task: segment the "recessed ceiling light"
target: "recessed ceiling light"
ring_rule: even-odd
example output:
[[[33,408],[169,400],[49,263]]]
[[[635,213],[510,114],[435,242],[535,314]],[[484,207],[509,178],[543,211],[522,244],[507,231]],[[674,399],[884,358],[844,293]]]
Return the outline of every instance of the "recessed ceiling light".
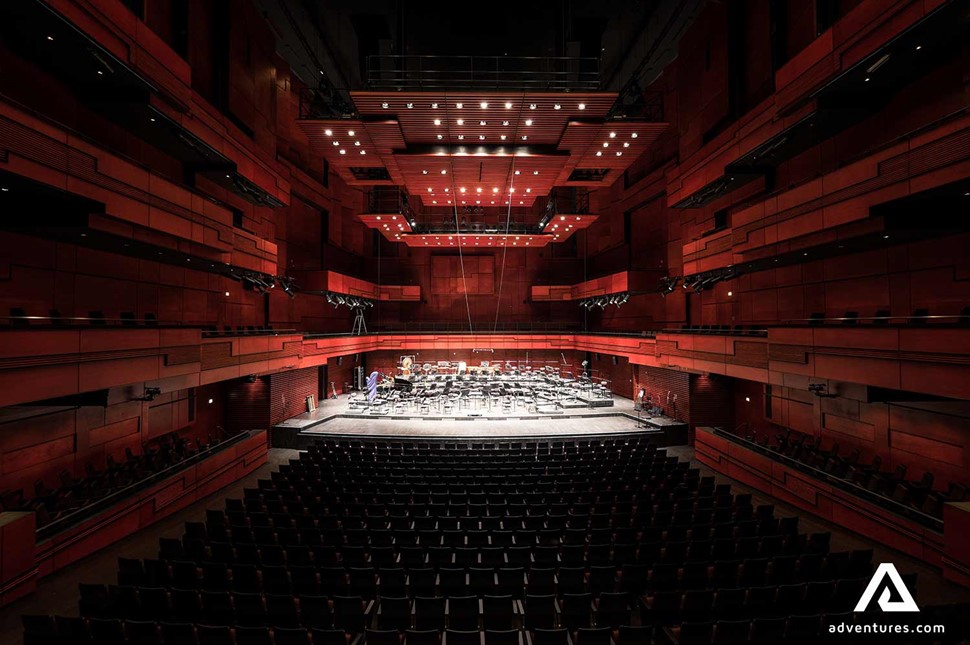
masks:
[[[526,193],[531,193],[531,188],[527,188],[526,191]]]
[[[336,141],[336,140],[332,142],[332,145],[336,146],[340,146],[339,141]]]
[[[445,189],[444,187],[444,192],[447,193],[450,191],[450,188],[446,187]]]
[[[481,126],[486,126],[487,124],[488,123],[484,120],[481,120],[480,123]]]
[[[355,136],[355,131],[353,130],[348,130],[348,136],[352,136],[351,137]]]
[[[438,107],[438,103],[431,103],[431,108],[433,109],[437,109]]]
[[[347,153],[346,152],[344,149],[340,149],[339,152],[339,154],[343,155]]]
[[[359,146],[361,145],[359,141],[355,141],[354,144],[355,146]]]
[[[150,122],[156,122],[156,119],[154,117],[150,117]]]
[[[524,141],[528,139],[527,135],[522,135],[521,139]]]
[[[600,157],[602,156],[602,152],[601,151],[597,151],[595,156]]]
[[[383,102],[381,105],[382,108],[385,109],[389,108],[389,104],[387,102]]]
[[[436,200],[432,200],[433,205],[434,204],[437,204],[437,201]]]
[[[628,148],[630,144],[628,143],[630,142],[624,142],[623,145],[624,148]]]
[[[440,126],[441,124],[441,119],[434,119],[434,121],[433,122],[435,126]]]
[[[48,35],[47,38],[48,41],[52,41],[54,40],[53,36]]]
[[[617,151],[616,154],[617,157],[622,156],[622,151]]]
[[[516,175],[520,175],[521,171],[519,170],[515,170],[514,173]]]
[[[464,135],[459,135],[458,134],[457,139],[462,140],[464,140]]]
[[[527,126],[531,126],[533,122],[532,119],[528,119],[525,121],[525,125]]]
[[[442,134],[438,134],[437,137],[438,141],[439,140],[443,139],[443,135]]]
[[[481,187],[477,187],[479,188],[476,188],[476,192],[479,193],[483,192]]]
[[[867,76],[864,80],[864,82],[869,82],[870,80],[869,76],[868,78]]]
[[[497,187],[493,187],[492,191],[493,193],[497,193],[499,189]]]
[[[529,105],[529,109],[534,110],[538,107],[537,106],[535,103],[533,103]]]
[[[101,70],[97,70],[97,74],[99,75],[103,75],[103,72]]]
[[[457,125],[462,125],[464,124],[464,120],[460,118],[456,120]]]
[[[428,171],[426,170],[422,170],[422,174],[425,175],[429,174],[428,173]]]
[[[510,124],[511,123],[507,120],[503,120],[505,121],[502,121],[502,125],[505,126],[509,126]]]
[[[463,103],[459,103],[461,102],[457,103],[456,104],[456,108],[461,109],[463,108]]]
[[[610,139],[611,138],[615,138],[616,136],[616,132],[611,131],[609,134]]]
[[[433,189],[430,187],[428,187],[427,190],[428,193],[433,192]]]
[[[485,140],[486,136],[484,135],[479,135],[479,139],[481,140]]]
[[[406,106],[409,109],[413,109],[413,103],[407,103]]]
[[[917,45],[915,49],[918,51],[921,50],[922,46],[921,45]],[[49,38],[50,40],[50,37]]]
[[[609,143],[608,142],[604,142],[603,145],[604,149],[605,148],[609,147]]]
[[[480,107],[483,109],[485,109],[488,107],[488,103],[484,101],[480,103]]]
[[[361,155],[366,155],[366,150],[363,150],[363,149],[359,151],[360,156]]]
[[[332,130],[330,129],[326,129],[325,131],[325,135],[328,136],[332,136]]]
[[[504,141],[507,138],[506,135],[502,134],[504,135],[500,135],[500,139]]]
[[[536,171],[533,171],[533,175],[539,175],[539,171],[538,170],[534,170]]]
[[[586,106],[585,103],[579,103],[578,105],[578,109],[581,110],[585,110]]]
[[[464,187],[460,187],[460,191],[461,193],[465,193],[466,192],[466,188]]]
[[[560,110],[561,108],[561,104],[557,104],[559,103],[553,105],[555,110]]]
[[[442,169],[440,172],[440,174],[445,175],[447,174],[447,170],[446,169]]]
[[[377,215],[376,218],[377,221],[380,221],[381,220],[381,216],[379,215]]]
[[[639,135],[635,132],[634,132],[630,134],[631,138],[637,138],[638,136]]]
[[[505,108],[507,109],[511,109],[513,106],[512,102],[506,102],[505,104]]]

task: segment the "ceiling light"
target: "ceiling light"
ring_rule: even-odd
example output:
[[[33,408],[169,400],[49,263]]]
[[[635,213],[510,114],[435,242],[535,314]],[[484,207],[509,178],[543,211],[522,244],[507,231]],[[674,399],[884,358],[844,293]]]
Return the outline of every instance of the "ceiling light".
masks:
[[[461,102],[455,104],[457,109],[462,109],[463,107],[463,103],[459,103]]]
[[[381,106],[383,109],[387,109],[389,106],[390,105],[386,102],[385,102],[381,104]]]
[[[359,146],[361,145],[359,141],[355,141],[354,144],[355,146]]]
[[[870,80],[869,76],[868,78],[867,76],[864,80],[865,82],[869,82]]]
[[[532,119],[528,119],[525,121],[525,125],[527,126],[531,126],[533,122]]]
[[[601,151],[597,151],[595,156],[600,157],[602,156],[602,152]]]
[[[628,148],[630,144],[628,143],[630,142],[624,142],[623,145],[624,148]]]
[[[611,138],[615,138],[616,137],[616,133],[611,131],[609,134],[610,139]]]
[[[442,169],[440,172],[440,174],[445,175],[447,174],[447,170],[446,169]]]
[[[638,136],[639,135],[635,132],[634,132],[630,134],[631,138],[637,138]]]
[[[521,139],[524,141],[528,139],[527,135],[522,135]]]
[[[479,135],[479,139],[481,140],[485,140],[485,135]]]
[[[103,75],[103,72],[101,70],[97,70],[97,74],[99,75]]]
[[[363,149],[359,151],[360,156],[361,155],[366,155],[366,150],[363,150]]]
[[[464,187],[460,187],[460,189],[459,189],[461,193],[465,193],[466,192],[466,188]]]
[[[332,136],[332,130],[330,129],[326,129],[325,131],[325,135],[328,136]]]
[[[437,201],[436,200],[432,200],[433,205],[434,204],[437,204]]]
[[[493,187],[492,191],[493,193],[497,193],[499,189],[497,187]]]
[[[579,103],[578,105],[578,109],[581,110],[585,110],[586,106],[585,103]]]
[[[438,134],[437,137],[438,141],[439,140],[443,139],[443,135],[442,134]]]
[[[526,193],[531,193],[531,188],[527,188],[526,191]]]
[[[533,175],[537,176],[538,174],[539,176],[539,172],[540,171],[537,170],[533,171]]]
[[[502,134],[504,135],[500,135],[500,139],[504,141],[507,138],[506,135]]]
[[[434,191],[433,190],[431,187],[430,187],[428,187],[427,190],[429,193]]]
[[[537,106],[535,103],[533,103],[529,105],[529,109],[534,110],[538,107]]]
[[[918,51],[921,50],[922,46],[921,45],[917,45],[915,49]],[[50,37],[49,38],[50,40]]]
[[[435,126],[440,126],[441,124],[441,119],[434,119],[434,121],[433,122]]]
[[[340,146],[339,141],[334,140],[332,143],[335,146]]]
[[[487,109],[488,105],[488,103],[483,101],[483,102],[480,103],[480,107],[483,109]]]
[[[347,153],[346,152],[344,149],[340,149],[339,152],[339,154],[343,155]]]
[[[506,102],[505,104],[505,108],[507,109],[511,109],[513,106],[512,102]]]
[[[505,121],[502,121],[502,125],[505,126],[509,126],[510,124],[511,123],[507,120],[503,120]]]
[[[431,103],[431,108],[434,109],[438,109],[438,103]]]
[[[425,175],[429,174],[428,173],[428,171],[426,170],[422,170],[422,174]]]
[[[555,104],[553,106],[555,110],[560,110],[561,108],[561,104],[557,104],[559,103]]]
[[[450,191],[450,188],[446,187],[445,189],[444,187],[444,192],[447,193]]]
[[[457,139],[462,140],[464,140],[464,135],[459,135],[458,134]]]
[[[616,154],[617,157],[622,156],[622,151],[617,151]]]
[[[603,145],[604,149],[605,148],[609,147],[609,142],[604,142]]]
[[[407,103],[406,106],[409,109],[413,109],[413,103]]]
[[[355,136],[355,131],[353,130],[348,130],[348,136],[352,136],[351,137]]]
[[[457,125],[462,125],[464,124],[464,120],[460,118],[456,120]]]
[[[480,126],[486,126],[487,124],[488,123],[484,120],[481,120],[480,122]]]
[[[52,41],[54,40],[53,36],[48,35],[47,38],[48,41]]]

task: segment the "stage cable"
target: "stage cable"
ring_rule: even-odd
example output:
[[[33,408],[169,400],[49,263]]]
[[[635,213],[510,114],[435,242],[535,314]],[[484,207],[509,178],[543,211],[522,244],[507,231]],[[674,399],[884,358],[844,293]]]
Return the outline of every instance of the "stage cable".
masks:
[[[497,332],[497,327],[500,313],[501,301],[509,239],[511,212],[513,197],[515,164],[516,160],[515,149],[516,141],[518,141],[518,132],[519,126],[522,120],[522,111],[525,104],[525,94],[521,94],[512,139],[512,151],[511,160],[505,184],[507,188],[508,203],[505,233],[506,238],[503,247],[503,253],[502,262],[496,307],[496,313],[493,328],[493,332]]]
[[[444,93],[444,99],[448,138],[449,142],[449,152],[448,156],[451,179],[451,188],[454,220],[456,231],[457,245],[459,254],[462,283],[462,289],[466,306],[466,311],[468,319],[469,330],[469,334],[473,334],[473,326],[466,283],[465,272],[463,262],[463,256],[460,223],[458,217],[458,195],[456,191],[456,187],[452,149],[453,145],[451,142],[451,120],[449,110],[449,98],[447,93]]]

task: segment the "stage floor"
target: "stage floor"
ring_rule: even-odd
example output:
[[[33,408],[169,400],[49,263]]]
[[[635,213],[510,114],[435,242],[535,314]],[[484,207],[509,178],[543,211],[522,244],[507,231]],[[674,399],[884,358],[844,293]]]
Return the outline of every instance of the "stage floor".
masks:
[[[322,402],[315,412],[302,414],[274,426],[274,434],[297,434],[305,436],[337,435],[346,436],[383,436],[489,438],[547,437],[645,432],[662,433],[664,427],[684,425],[678,421],[662,417],[643,417],[638,428],[637,417],[632,400],[615,396],[613,407],[572,408],[553,414],[530,412],[527,406],[519,406],[511,413],[481,411],[481,415],[470,415],[465,409],[459,414],[420,415],[416,413],[402,414],[371,415],[349,407],[349,396],[341,395],[336,400],[330,399]]]

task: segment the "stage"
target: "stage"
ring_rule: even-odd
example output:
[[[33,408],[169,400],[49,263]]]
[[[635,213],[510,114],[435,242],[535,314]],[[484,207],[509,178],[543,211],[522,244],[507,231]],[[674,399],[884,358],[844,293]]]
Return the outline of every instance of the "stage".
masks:
[[[403,437],[432,439],[437,438],[504,438],[515,439],[614,435],[630,433],[644,433],[656,436],[659,445],[684,445],[687,439],[687,424],[667,417],[642,416],[639,420],[632,400],[615,396],[612,407],[565,408],[555,413],[539,412],[527,405],[516,405],[511,412],[480,410],[462,410],[458,413],[442,414],[393,413],[371,414],[365,409],[351,408],[348,394],[323,401],[315,411],[302,414],[274,426],[272,434],[274,447],[303,448],[314,439],[329,436]]]

